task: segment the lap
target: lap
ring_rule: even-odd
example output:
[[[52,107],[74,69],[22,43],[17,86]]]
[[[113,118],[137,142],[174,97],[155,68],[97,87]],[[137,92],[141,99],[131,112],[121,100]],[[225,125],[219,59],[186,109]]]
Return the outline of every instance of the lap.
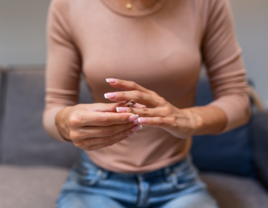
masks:
[[[188,159],[179,163],[153,172],[140,175],[141,174],[126,174],[114,173],[101,168],[94,164],[87,158],[83,155],[81,159],[72,169],[67,180],[62,187],[61,194],[58,200],[57,208],[71,208],[75,207],[80,208],[97,208],[107,207],[112,208],[135,207],[173,208],[218,208],[216,203],[210,195],[206,191],[205,185],[199,179],[195,170]]]
[[[90,195],[87,193],[66,193],[61,196],[58,201],[57,206],[56,208],[103,208],[108,208],[106,207],[113,208],[124,208],[124,207],[114,200],[108,197],[97,195]]]
[[[198,193],[194,193],[188,194],[175,198],[162,206],[157,208],[159,208],[201,208],[218,208],[218,206],[214,199],[207,193],[203,192],[196,192]]]

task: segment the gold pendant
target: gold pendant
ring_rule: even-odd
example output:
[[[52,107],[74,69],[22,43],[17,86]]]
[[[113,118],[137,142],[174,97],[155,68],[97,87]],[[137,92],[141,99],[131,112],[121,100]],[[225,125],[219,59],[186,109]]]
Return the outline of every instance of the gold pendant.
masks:
[[[131,8],[132,10],[132,4],[128,3],[126,4],[126,8],[130,10]]]

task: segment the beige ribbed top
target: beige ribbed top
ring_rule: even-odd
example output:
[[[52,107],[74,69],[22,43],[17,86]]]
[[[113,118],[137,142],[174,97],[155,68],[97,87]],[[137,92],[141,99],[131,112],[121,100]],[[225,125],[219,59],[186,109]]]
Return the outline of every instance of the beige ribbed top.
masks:
[[[144,13],[130,13],[130,15],[114,4],[106,3],[113,0],[53,0],[50,7],[48,25],[48,56],[46,76],[46,107],[44,113],[44,126],[49,135],[57,140],[61,137],[55,125],[55,116],[59,110],[69,105],[76,105],[78,98],[80,73],[83,72],[90,88],[95,102],[108,102],[104,97],[104,93],[115,91],[104,79],[110,77],[134,81],[147,88],[156,92],[178,108],[185,108],[193,106],[196,92],[196,86],[201,65],[205,63],[215,99],[211,104],[220,108],[227,114],[228,122],[225,131],[236,127],[245,122],[249,112],[249,104],[246,92],[246,85],[245,71],[241,56],[241,51],[237,43],[233,26],[232,17],[227,0],[160,0],[156,6]],[[98,165],[112,171],[128,173],[152,171],[182,160],[188,153],[191,145],[191,139],[177,139],[162,129],[147,127],[127,139],[112,146],[95,151],[88,152],[88,156]]]

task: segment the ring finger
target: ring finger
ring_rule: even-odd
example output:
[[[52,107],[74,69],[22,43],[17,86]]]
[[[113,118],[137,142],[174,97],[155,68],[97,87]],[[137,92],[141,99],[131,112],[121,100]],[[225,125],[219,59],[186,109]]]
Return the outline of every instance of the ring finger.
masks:
[[[122,107],[117,107],[116,110],[118,113],[132,113],[138,115],[140,117],[160,117],[164,116],[164,115],[160,109],[154,108],[138,108]]]

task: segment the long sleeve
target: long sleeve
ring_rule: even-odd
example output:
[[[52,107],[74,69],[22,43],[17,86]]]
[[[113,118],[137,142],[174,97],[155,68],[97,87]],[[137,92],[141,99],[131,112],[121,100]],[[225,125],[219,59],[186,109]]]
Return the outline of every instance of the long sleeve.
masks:
[[[48,52],[47,57],[46,80],[46,90],[45,107],[43,115],[43,125],[48,134],[53,138],[60,141],[64,141],[64,140],[59,133],[55,124],[55,116],[59,111],[67,106],[74,105],[77,103],[78,97],[81,62],[79,52],[71,37],[70,24],[68,19],[69,15],[69,10],[68,1],[62,0],[53,0],[51,3],[48,17],[47,34]]]
[[[228,0],[210,0],[207,6],[206,18],[204,30],[204,34],[202,44],[202,51],[204,62],[206,66],[208,75],[213,92],[214,101],[210,105],[216,106],[223,110],[227,117],[227,124],[223,132],[230,130],[246,123],[250,116],[250,110],[249,99],[247,93],[247,83],[245,70],[241,54],[241,50],[237,43],[231,11]]]

